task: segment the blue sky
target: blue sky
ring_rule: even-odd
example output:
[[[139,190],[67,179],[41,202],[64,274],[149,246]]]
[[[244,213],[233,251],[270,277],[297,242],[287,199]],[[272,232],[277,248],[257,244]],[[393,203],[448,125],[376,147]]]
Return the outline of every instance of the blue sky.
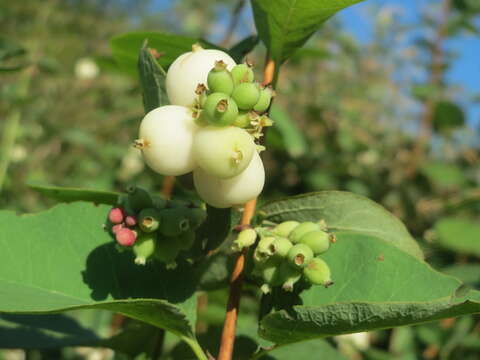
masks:
[[[480,36],[476,35],[462,35],[456,37],[445,44],[446,48],[456,53],[457,57],[454,62],[452,67],[446,72],[446,78],[447,82],[461,87],[466,91],[462,93],[468,96],[456,99],[464,106],[467,113],[468,122],[478,129],[480,124],[480,104],[475,104],[469,101],[468,95],[480,94]],[[401,20],[413,24],[419,21],[421,10],[435,3],[439,3],[439,0],[369,0],[341,11],[339,15],[347,31],[351,33],[362,42],[368,42],[372,36],[372,27],[369,18],[373,9],[388,6],[403,9],[401,12]],[[412,37],[416,34],[412,33]]]

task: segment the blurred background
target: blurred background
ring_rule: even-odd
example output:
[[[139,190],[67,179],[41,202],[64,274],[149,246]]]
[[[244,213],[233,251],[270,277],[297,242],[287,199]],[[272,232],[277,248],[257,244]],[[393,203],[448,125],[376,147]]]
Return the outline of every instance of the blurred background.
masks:
[[[345,190],[366,196],[380,203],[401,219],[423,247],[428,262],[437,269],[458,277],[471,286],[480,286],[480,68],[480,2],[475,0],[368,0],[342,12],[330,20],[282,69],[271,115],[277,124],[267,134],[265,158],[267,182],[261,201],[310,191]],[[122,191],[131,182],[159,191],[163,179],[144,167],[140,154],[130,146],[136,136],[143,109],[138,78],[115,63],[110,50],[110,39],[120,34],[137,30],[162,31],[202,38],[228,48],[255,32],[249,1],[193,0],[174,1],[166,0],[52,0],[34,1],[0,1],[0,208],[20,212],[37,212],[55,204],[27,188],[28,182]],[[340,350],[351,359],[480,359],[480,323],[478,317],[470,316],[431,324],[339,338],[335,340]],[[200,329],[221,324],[225,294],[220,291],[209,297],[209,311],[200,317]],[[0,359],[41,358],[58,358],[60,352],[30,351],[7,351],[0,354]],[[266,51],[260,43],[249,56],[256,65],[257,75],[260,79]],[[93,358],[87,350],[61,354],[69,358]],[[177,183],[175,194],[190,194],[189,188]],[[247,300],[245,314],[254,314],[257,306]],[[98,358],[110,358],[113,354],[103,351]]]

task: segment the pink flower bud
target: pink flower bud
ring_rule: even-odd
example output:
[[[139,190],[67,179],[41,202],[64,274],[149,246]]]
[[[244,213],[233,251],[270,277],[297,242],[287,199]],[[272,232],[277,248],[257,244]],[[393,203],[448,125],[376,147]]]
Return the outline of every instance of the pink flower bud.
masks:
[[[136,225],[137,223],[137,221],[135,217],[129,215],[125,217],[125,223],[128,227],[132,227]]]
[[[108,217],[109,221],[113,224],[119,224],[123,222],[124,218],[124,213],[122,209],[120,208],[112,208],[109,213]]]
[[[123,223],[121,224],[117,224],[113,226],[111,230],[113,234],[115,234],[120,230],[125,227]]]
[[[123,228],[119,230],[118,230],[116,234],[116,240],[119,245],[124,246],[131,246],[135,243],[137,236],[136,232],[135,232],[128,228]]]

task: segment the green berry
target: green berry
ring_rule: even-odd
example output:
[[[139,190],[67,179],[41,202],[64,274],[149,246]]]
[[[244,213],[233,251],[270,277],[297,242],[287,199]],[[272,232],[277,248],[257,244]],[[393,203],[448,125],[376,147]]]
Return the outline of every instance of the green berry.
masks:
[[[253,82],[254,78],[254,74],[252,69],[249,65],[245,64],[239,64],[235,66],[234,66],[231,71],[231,75],[233,79],[235,85],[237,85],[244,82]]]
[[[154,232],[159,228],[161,220],[160,214],[158,210],[153,208],[148,208],[141,210],[138,216],[138,223],[141,230],[147,233]]]
[[[255,263],[263,263],[274,254],[274,249],[272,245],[275,240],[275,237],[273,237],[268,236],[260,239],[259,243],[258,243],[253,255]]]
[[[234,241],[232,245],[232,250],[237,252],[249,247],[254,244],[257,236],[257,234],[255,230],[251,228],[247,229],[245,229],[240,232],[237,237]]]
[[[320,228],[318,224],[311,222],[303,222],[294,229],[289,235],[289,239],[295,244],[295,243],[299,243],[301,238],[306,234],[309,232],[313,231],[320,230]]]
[[[296,244],[288,251],[287,258],[291,266],[295,268],[302,268],[306,267],[309,262],[310,262],[314,255],[312,250],[307,245],[303,244]]]
[[[193,245],[195,241],[196,236],[195,235],[195,231],[191,229],[189,230],[184,232],[178,236],[178,240],[180,249],[182,250],[186,250],[190,249]]]
[[[301,223],[291,220],[293,221],[286,221],[281,223],[274,227],[275,228],[271,231],[275,234],[282,237],[289,237],[290,233]]]
[[[159,228],[159,232],[163,235],[169,237],[173,237],[177,236],[186,231],[190,229],[190,222],[188,216],[188,209],[182,208],[168,208],[160,211],[161,221],[162,226]]]
[[[330,243],[330,235],[324,231],[318,230],[316,231],[312,231],[307,233],[301,237],[300,242],[310,247],[315,255],[321,254],[325,252],[329,249]]]
[[[287,238],[281,237],[277,237],[272,243],[270,246],[274,253],[273,255],[274,257],[285,258],[293,245]]]
[[[258,101],[260,96],[260,92],[259,87],[257,83],[240,83],[234,88],[232,95],[233,100],[235,101],[239,109],[244,110],[251,110]]]
[[[288,263],[284,262],[280,266],[277,275],[281,281],[283,290],[290,292],[292,292],[294,285],[297,281],[301,279],[302,273],[301,269],[291,267]]]
[[[186,215],[189,220],[191,229],[195,229],[199,227],[205,220],[207,216],[207,215],[206,211],[200,208],[188,208],[188,211],[186,211]]]
[[[136,257],[134,262],[139,265],[145,265],[147,260],[153,256],[155,252],[156,244],[156,236],[157,235],[153,234],[144,233],[139,236],[137,240],[133,246],[133,251]]]
[[[204,106],[204,111],[207,119],[210,124],[217,126],[226,126],[232,124],[235,120],[238,114],[238,108],[236,102],[226,94],[218,92],[215,92],[207,96]]]
[[[318,257],[314,257],[308,264],[306,268],[304,268],[303,273],[306,280],[312,284],[317,285],[322,285],[327,287],[333,284],[331,277],[331,272],[329,267],[327,263],[322,259]]]
[[[216,62],[214,67],[209,73],[207,78],[207,82],[209,90],[214,93],[217,92],[223,93],[229,95],[232,93],[234,86],[234,82],[231,74],[227,69],[227,64],[221,60]]]
[[[255,112],[251,111],[240,111],[238,115],[233,123],[233,125],[241,128],[245,128],[251,125],[251,122],[258,119],[259,115]]]
[[[130,208],[136,213],[140,212],[143,208],[149,208],[153,207],[153,201],[149,193],[144,189],[140,187],[134,186],[136,185],[132,185],[127,188],[128,198],[128,203]]]
[[[171,265],[175,264],[175,260],[181,250],[180,246],[180,242],[179,242],[177,237],[164,237],[159,239],[158,237],[154,255],[158,260],[167,264],[167,265]],[[172,267],[174,266],[169,266]]]
[[[270,105],[272,97],[273,97],[274,93],[273,89],[268,86],[262,89],[261,89],[259,98],[257,102],[253,107],[253,110],[258,111],[256,112],[262,113],[266,111]]]

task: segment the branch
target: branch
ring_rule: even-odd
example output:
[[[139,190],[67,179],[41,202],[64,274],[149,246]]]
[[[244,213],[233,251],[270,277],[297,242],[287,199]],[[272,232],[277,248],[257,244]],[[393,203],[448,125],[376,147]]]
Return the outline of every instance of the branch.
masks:
[[[439,20],[435,39],[432,45],[431,56],[432,58],[429,84],[435,89],[439,87],[443,81],[444,71],[444,60],[445,56],[443,46],[445,38],[448,34],[448,21],[451,5],[451,0],[442,0],[441,18]],[[412,151],[413,156],[411,165],[407,172],[409,177],[414,176],[424,156],[425,148],[426,144],[430,141],[432,134],[432,126],[436,101],[436,96],[427,99],[421,119],[419,135]]]
[[[231,21],[228,27],[228,29],[225,36],[221,42],[222,43],[220,43],[222,47],[226,47],[229,43],[233,35],[234,31],[238,24],[240,17],[241,12],[244,6],[246,1],[244,0],[239,0],[232,13],[231,17]]]
[[[243,279],[243,272],[245,265],[246,255],[247,249],[244,249],[238,256],[235,262],[230,281],[230,289],[220,346],[219,353],[217,360],[231,360],[235,341],[236,327],[240,303]],[[249,225],[255,212],[256,202],[256,198],[246,203],[240,225],[241,226]],[[275,74],[275,62],[268,57],[264,68],[263,85],[269,84],[273,81]]]

